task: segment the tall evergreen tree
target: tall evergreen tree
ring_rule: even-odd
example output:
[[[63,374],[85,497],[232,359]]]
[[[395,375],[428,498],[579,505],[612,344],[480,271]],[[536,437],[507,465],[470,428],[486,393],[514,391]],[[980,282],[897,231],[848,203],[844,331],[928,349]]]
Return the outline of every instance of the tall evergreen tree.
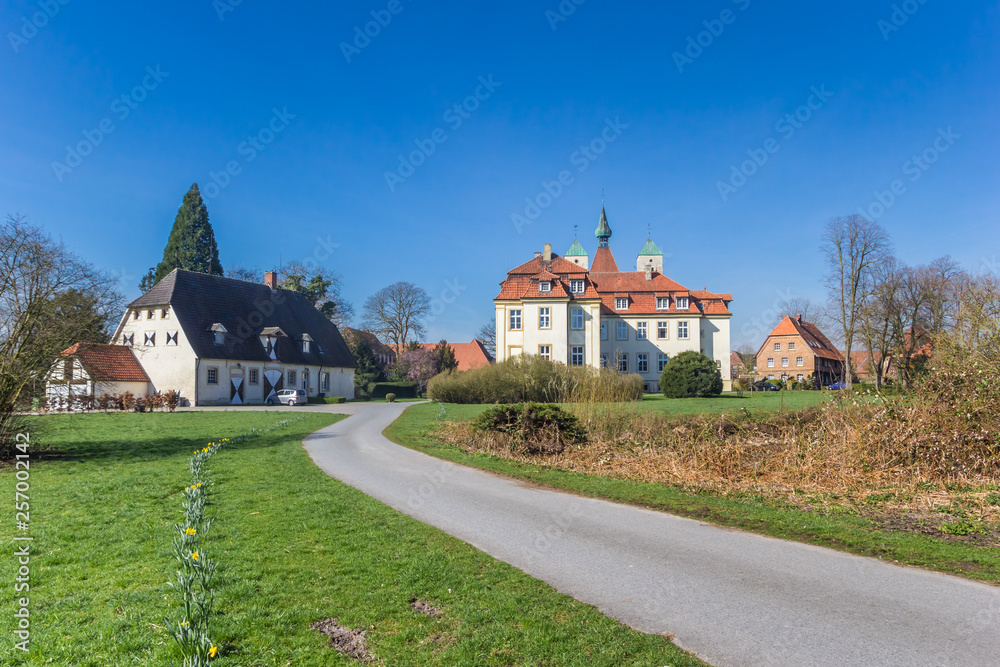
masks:
[[[216,275],[223,275],[223,271],[219,258],[218,249],[207,210],[196,182],[184,197],[182,205],[178,212],[164,251],[163,259],[156,268],[153,278],[154,283],[159,281],[176,268]]]
[[[434,347],[434,353],[437,359],[438,367],[439,372],[445,372],[457,369],[458,365],[454,349],[443,339]]]

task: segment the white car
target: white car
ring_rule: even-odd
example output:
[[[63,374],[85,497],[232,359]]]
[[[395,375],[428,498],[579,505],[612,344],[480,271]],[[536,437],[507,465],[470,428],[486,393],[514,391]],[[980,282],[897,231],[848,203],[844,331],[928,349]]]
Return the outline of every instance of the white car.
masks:
[[[301,389],[282,389],[266,400],[268,405],[273,405],[277,403],[289,405],[289,406],[307,404],[307,399],[306,392]]]

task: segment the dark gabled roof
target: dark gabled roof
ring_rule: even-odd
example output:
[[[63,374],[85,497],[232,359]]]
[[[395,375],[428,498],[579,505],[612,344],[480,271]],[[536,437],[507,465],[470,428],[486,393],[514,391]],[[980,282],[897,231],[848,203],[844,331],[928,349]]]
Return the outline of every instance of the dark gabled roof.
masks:
[[[356,363],[337,327],[320,313],[302,294],[284,289],[271,290],[267,285],[176,269],[131,304],[130,308],[170,305],[198,358],[225,359],[245,361],[266,361],[270,358],[257,337],[264,329],[279,327],[288,337],[279,337],[274,345],[279,362],[296,364],[356,368]],[[226,328],[225,345],[215,345],[211,329],[214,324],[221,324]],[[299,340],[307,333],[312,339],[309,353],[302,353]]]

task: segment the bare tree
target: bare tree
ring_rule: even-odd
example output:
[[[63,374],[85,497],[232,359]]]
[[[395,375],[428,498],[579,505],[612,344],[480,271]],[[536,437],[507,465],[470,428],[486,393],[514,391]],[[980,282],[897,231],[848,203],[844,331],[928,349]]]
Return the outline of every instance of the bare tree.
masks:
[[[277,271],[280,285],[306,294],[314,299],[316,307],[335,324],[339,327],[348,326],[354,317],[354,306],[342,294],[342,277],[339,273],[321,266],[309,267],[301,261],[289,261]]]
[[[225,276],[234,279],[254,283],[263,283],[264,271],[257,266],[235,265],[231,265],[225,271]]]
[[[827,285],[830,303],[830,315],[840,327],[843,333],[845,360],[845,381],[847,388],[851,387],[854,372],[851,354],[858,327],[861,305],[865,303],[874,285],[873,272],[891,256],[891,243],[885,230],[875,222],[859,215],[833,218],[827,223],[822,239],[821,249],[828,263]]]
[[[808,298],[796,297],[792,297],[782,302],[777,316],[774,323],[775,325],[786,316],[794,318],[800,315],[803,320],[817,325],[821,329],[825,328],[827,322],[827,318],[823,306],[812,302]]]
[[[7,456],[17,422],[15,411],[20,401],[43,386],[48,370],[61,351],[82,339],[104,343],[111,324],[116,322],[123,306],[122,296],[114,289],[115,282],[112,277],[95,269],[21,217],[10,216],[0,226],[0,455]]]
[[[872,278],[873,282],[872,289],[859,309],[859,336],[869,352],[869,362],[874,370],[877,389],[881,389],[885,373],[899,342],[895,323],[900,307],[900,294],[903,281],[908,269],[900,264],[894,257],[890,257],[874,270]]]
[[[477,338],[481,341],[489,354],[495,359],[496,357],[496,324],[495,319],[492,319],[482,326],[477,334]]]
[[[363,327],[376,334],[384,342],[393,346],[397,352],[404,350],[409,342],[415,341],[425,334],[423,320],[430,311],[430,299],[425,290],[402,280],[380,290],[365,301],[363,317]]]

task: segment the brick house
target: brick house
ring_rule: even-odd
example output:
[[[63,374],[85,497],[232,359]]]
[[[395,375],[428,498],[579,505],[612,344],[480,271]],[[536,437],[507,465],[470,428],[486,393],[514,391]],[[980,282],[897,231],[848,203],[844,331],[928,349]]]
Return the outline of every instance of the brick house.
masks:
[[[824,386],[844,379],[844,355],[829,340],[815,324],[803,321],[800,315],[794,318],[785,316],[769,335],[756,355],[757,373],[764,379],[792,379],[803,381],[812,377],[817,384]]]

